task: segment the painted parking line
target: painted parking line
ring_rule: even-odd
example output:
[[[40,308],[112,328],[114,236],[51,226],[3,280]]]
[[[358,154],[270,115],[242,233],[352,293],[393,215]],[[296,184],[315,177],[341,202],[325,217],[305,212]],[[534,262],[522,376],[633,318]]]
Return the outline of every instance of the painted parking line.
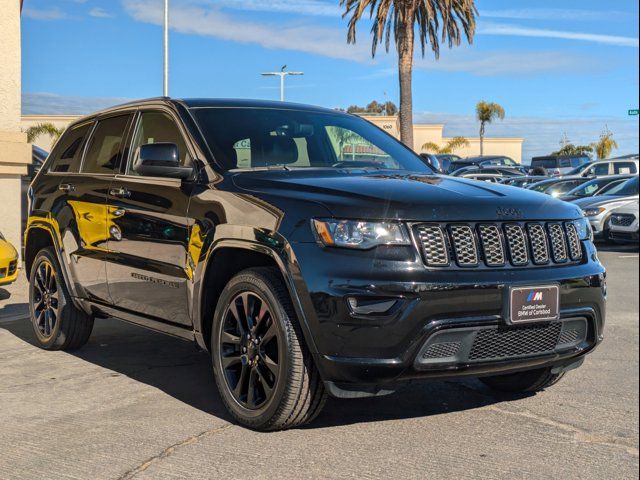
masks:
[[[639,258],[639,255],[635,254],[637,255],[626,255],[618,256],[618,258]]]

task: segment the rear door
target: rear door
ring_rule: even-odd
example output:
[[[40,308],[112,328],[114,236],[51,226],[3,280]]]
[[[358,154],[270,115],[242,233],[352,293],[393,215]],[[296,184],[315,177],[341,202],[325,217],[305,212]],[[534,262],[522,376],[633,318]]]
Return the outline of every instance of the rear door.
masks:
[[[69,266],[78,294],[88,299],[101,303],[111,303],[106,278],[105,260],[108,253],[107,246],[109,231],[107,211],[107,194],[114,177],[119,168],[122,155],[123,138],[133,115],[123,113],[99,118],[92,128],[92,132],[83,149],[84,155],[78,173],[66,175],[58,187],[65,194],[64,207],[58,214],[58,221],[65,250],[69,256]]]
[[[182,165],[192,164],[192,157],[177,118],[168,110],[141,110],[136,118],[131,144],[121,174],[116,177],[109,191],[109,213],[113,231],[109,238],[110,260],[107,265],[109,288],[116,307],[172,323],[190,325],[187,290],[190,270],[188,265],[189,229],[187,214],[191,189],[178,179],[139,176],[133,169],[140,145],[163,142],[175,143],[178,147]]]

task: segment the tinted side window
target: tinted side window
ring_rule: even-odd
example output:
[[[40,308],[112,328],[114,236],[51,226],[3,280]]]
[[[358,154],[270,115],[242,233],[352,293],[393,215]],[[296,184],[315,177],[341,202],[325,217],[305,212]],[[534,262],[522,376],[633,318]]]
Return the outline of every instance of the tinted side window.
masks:
[[[88,123],[73,128],[65,132],[51,154],[51,160],[49,164],[49,171],[51,172],[78,173],[81,156],[81,146],[85,137],[93,123]]]
[[[185,141],[178,127],[171,116],[162,112],[144,112],[140,117],[136,130],[132,145],[132,152],[133,152],[131,165],[134,165],[141,145],[157,143],[172,143],[177,145],[180,157],[180,163],[183,165],[189,165],[191,161]],[[129,168],[128,174],[136,176],[136,172]]]
[[[614,162],[614,174],[633,174],[637,173],[637,168],[635,162]]]
[[[604,164],[599,164],[591,168],[591,173],[597,175],[597,176],[604,175],[608,175],[609,173],[609,163],[602,163]]]
[[[127,123],[130,117],[129,115],[123,115],[109,118],[99,121],[91,138],[87,152],[82,167],[82,173],[88,173],[114,174],[119,167],[121,155],[121,146]]]

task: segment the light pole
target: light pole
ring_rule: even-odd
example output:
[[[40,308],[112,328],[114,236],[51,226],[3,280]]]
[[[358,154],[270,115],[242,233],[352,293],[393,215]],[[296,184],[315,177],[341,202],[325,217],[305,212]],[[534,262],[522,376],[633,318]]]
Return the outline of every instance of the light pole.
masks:
[[[169,0],[164,0],[164,15],[163,38],[163,96],[168,97],[169,95],[169,26]]]
[[[305,74],[302,72],[298,72],[286,71],[286,65],[283,65],[280,72],[265,72],[260,75],[265,76],[280,76],[280,100],[283,101],[285,100],[285,77],[291,75],[300,76]]]

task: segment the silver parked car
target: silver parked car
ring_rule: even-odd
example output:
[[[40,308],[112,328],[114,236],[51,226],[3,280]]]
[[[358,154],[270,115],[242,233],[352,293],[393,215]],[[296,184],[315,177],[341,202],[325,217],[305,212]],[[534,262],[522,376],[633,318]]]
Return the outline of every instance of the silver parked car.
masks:
[[[614,159],[600,160],[592,163],[586,168],[579,173],[579,175],[587,177],[592,176],[601,176],[627,174],[638,175],[639,167],[639,162],[637,158],[612,158]]]
[[[609,240],[609,218],[614,210],[638,199],[639,187],[638,176],[634,176],[625,182],[612,189],[605,195],[601,195],[579,199],[572,202],[581,208],[591,224],[595,238]]]
[[[614,210],[610,216],[609,225],[610,236],[612,240],[618,243],[639,243],[639,202],[637,200]]]

